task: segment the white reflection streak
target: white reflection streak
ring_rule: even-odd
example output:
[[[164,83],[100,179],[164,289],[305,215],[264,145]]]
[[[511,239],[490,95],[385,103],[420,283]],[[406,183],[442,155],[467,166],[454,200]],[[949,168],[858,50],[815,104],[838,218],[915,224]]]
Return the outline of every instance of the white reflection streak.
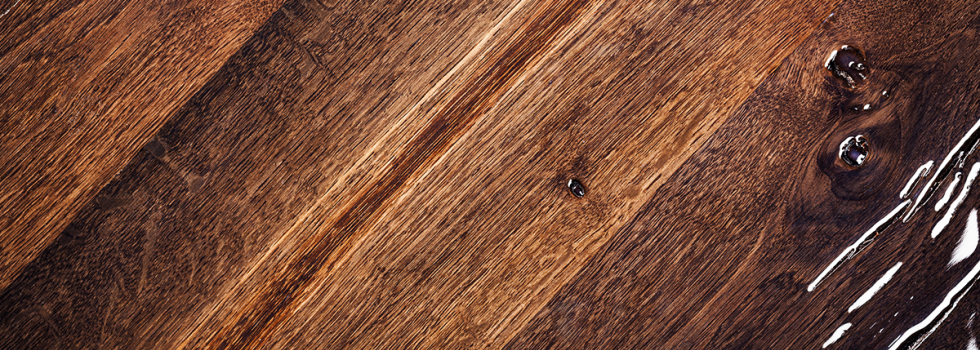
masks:
[[[972,183],[980,173],[980,163],[974,163],[967,177],[959,194],[956,198],[950,205],[942,219],[935,225],[931,233],[931,236],[934,240],[950,222],[959,206],[963,203],[969,193]]]
[[[882,288],[889,282],[902,265],[902,262],[900,262],[890,269],[877,281],[860,297],[849,307],[848,312],[849,314],[866,303]]]
[[[966,226],[957,246],[952,253],[951,259],[946,268],[948,268],[961,262],[973,254],[978,246],[978,241],[980,241],[980,233],[978,233],[978,226],[977,209],[974,209],[970,212]]]
[[[905,186],[902,190],[899,195],[900,199],[906,199],[921,179],[929,173],[931,169],[935,162],[931,160],[919,167],[913,175],[908,181]]]
[[[947,188],[944,194],[936,204],[934,208],[936,212],[940,211],[948,202],[952,196],[954,190],[961,180],[962,176],[962,172],[957,172],[954,178]]]
[[[874,226],[865,233],[853,244],[845,248],[835,260],[827,266],[807,288],[808,292],[811,292],[839,266],[845,261],[857,254],[859,249],[866,241],[874,239],[873,235],[877,234],[883,226],[890,223],[894,217],[898,215],[911,204],[911,200],[906,200],[883,218],[877,222]]]
[[[956,306],[972,285],[980,271],[980,262],[978,262],[968,274],[951,290],[947,294],[943,300],[924,320],[907,330],[903,335],[898,338],[890,345],[889,349],[893,350],[898,349],[912,337],[932,325],[932,327],[910,346],[909,349],[916,349],[943,321]]]
[[[0,13],[0,18],[1,18],[9,13],[12,9],[18,5],[20,0],[17,0],[16,2],[7,9],[1,14]]]
[[[945,178],[949,173],[945,170],[952,165],[950,164],[955,158],[958,163],[970,155],[967,153],[957,157],[958,152],[962,152],[967,142],[971,140],[980,128],[980,118],[978,120],[950,152],[937,169],[937,170],[923,188],[923,189],[917,197],[914,204],[903,220],[906,222],[916,213],[921,206],[924,200],[928,200],[932,193],[939,184],[936,183],[941,175]],[[974,149],[976,145],[970,145],[970,152]]]
[[[830,345],[834,343],[841,338],[846,331],[851,328],[852,324],[851,323],[847,323],[842,325],[832,334],[830,338],[828,338],[822,346],[822,348],[826,348]]]

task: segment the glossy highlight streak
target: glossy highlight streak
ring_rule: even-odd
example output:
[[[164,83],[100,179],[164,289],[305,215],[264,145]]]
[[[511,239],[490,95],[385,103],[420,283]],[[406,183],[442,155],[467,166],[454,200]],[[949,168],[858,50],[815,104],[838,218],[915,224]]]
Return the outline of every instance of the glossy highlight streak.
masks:
[[[336,249],[346,242],[420,169],[424,168],[445,151],[450,144],[472,126],[476,119],[490,109],[518,78],[540,55],[557,36],[576,19],[589,2],[585,0],[569,0],[549,3],[536,12],[531,20],[523,25],[506,48],[492,53],[463,86],[392,162],[385,174],[348,206],[326,232],[311,237],[298,248],[299,256],[290,260],[275,279],[265,284],[253,300],[259,300],[257,305],[244,306],[211,341],[210,347],[223,349],[259,348],[280,324],[291,315],[305,289],[312,283],[317,272],[330,267],[330,257]]]
[[[898,216],[911,204],[912,200],[906,200],[874,225],[866,232],[854,243],[844,249],[838,257],[825,268],[808,287],[806,291],[811,292],[825,279],[834,271],[845,262],[855,256],[875,240],[877,235],[882,232],[895,222]]]
[[[931,233],[931,236],[934,240],[950,222],[959,206],[964,202],[971,188],[972,184],[980,173],[980,163],[974,163],[969,174],[968,175],[959,194],[956,198],[950,205],[945,214],[941,219],[934,227]]]
[[[975,251],[980,240],[980,235],[978,227],[977,209],[972,209],[969,215],[967,223],[962,236],[952,254],[950,262],[947,265],[948,268],[961,262],[971,256]]]
[[[1,14],[0,13],[0,18],[1,18],[9,13],[12,9],[18,5],[20,0],[17,0],[8,8]]]
[[[904,222],[908,222],[913,215],[928,201],[941,184],[951,172],[955,165],[964,161],[976,148],[980,140],[980,120],[978,120],[950,152],[940,165],[935,173],[926,184],[922,191],[916,199],[910,210],[903,220]]]
[[[950,183],[947,188],[944,194],[937,202],[934,208],[936,212],[940,211],[949,201],[952,197],[952,194],[956,187],[962,179],[962,172],[957,172],[954,178]]]
[[[907,199],[911,192],[922,178],[928,175],[931,170],[932,166],[934,165],[934,161],[929,161],[918,168],[902,190],[898,196],[902,199]]]
[[[890,269],[881,277],[863,294],[848,308],[848,313],[850,313],[867,303],[875,294],[889,282],[902,265],[902,263],[900,262]]]
[[[827,340],[823,343],[822,348],[826,348],[831,345],[837,341],[842,337],[844,333],[852,327],[852,323],[847,323],[842,325],[837,329],[835,331]]]
[[[966,276],[950,291],[939,305],[922,321],[909,329],[901,336],[891,343],[889,350],[909,350],[918,348],[924,341],[945,319],[956,306],[959,301],[963,298],[976,282],[977,276],[980,271],[980,262],[978,262]]]

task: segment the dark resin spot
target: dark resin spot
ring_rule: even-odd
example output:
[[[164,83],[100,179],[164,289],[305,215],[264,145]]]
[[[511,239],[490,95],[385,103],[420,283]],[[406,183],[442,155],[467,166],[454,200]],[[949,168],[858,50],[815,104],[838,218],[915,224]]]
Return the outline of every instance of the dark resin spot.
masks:
[[[129,205],[132,201],[132,197],[124,195],[116,196],[101,195],[96,197],[95,202],[98,207],[99,208],[104,211],[108,211],[112,209]]]
[[[158,137],[154,137],[142,148],[152,155],[157,158],[163,158],[166,154],[167,151],[165,143],[160,139]]]
[[[868,78],[870,71],[865,61],[863,54],[858,50],[848,45],[844,45],[838,50],[833,51],[825,64],[826,68],[834,74],[833,75],[847,83],[849,87],[854,88]]]
[[[866,138],[862,135],[858,135],[853,137],[849,137],[841,143],[838,157],[848,165],[854,167],[859,167],[863,165],[869,154],[870,148]]]
[[[575,196],[580,198],[584,196],[586,192],[585,188],[579,180],[575,179],[570,179],[567,183],[570,192]]]

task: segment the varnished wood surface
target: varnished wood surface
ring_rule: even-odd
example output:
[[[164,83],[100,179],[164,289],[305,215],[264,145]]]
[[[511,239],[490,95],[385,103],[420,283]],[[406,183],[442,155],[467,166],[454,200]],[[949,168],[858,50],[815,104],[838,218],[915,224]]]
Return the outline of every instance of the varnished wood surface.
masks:
[[[144,5],[83,2],[0,16],[11,49],[2,53],[4,151],[4,282],[0,303],[0,348],[818,348],[844,323],[852,325],[832,348],[884,348],[929,314],[978,262],[976,256],[946,267],[977,200],[968,195],[942,235],[934,240],[928,234],[946,211],[933,211],[937,193],[906,223],[895,223],[810,292],[806,287],[847,246],[903,201],[898,194],[917,167],[931,159],[938,165],[978,118],[980,74],[976,43],[980,17],[976,3],[947,1],[883,4],[859,0],[786,3],[747,1],[724,3],[545,0],[464,2],[444,1],[364,3],[297,0],[282,4],[245,2],[228,6],[258,11],[243,23],[229,20],[242,13],[206,3],[159,5],[160,19],[184,5],[199,16],[133,22],[120,15]],[[978,292],[973,287],[926,340],[924,348],[966,347],[971,341]],[[857,48],[869,70],[852,85],[824,68],[828,54],[844,44]],[[841,164],[836,151],[842,139],[859,134],[869,138],[871,154],[860,169]],[[894,263],[903,262],[898,274],[870,301],[851,313],[846,309]],[[78,29],[49,35],[70,42],[55,50],[23,27]],[[131,25],[143,30],[132,42],[99,34],[100,29],[119,35]],[[64,77],[76,56],[97,68]],[[94,88],[101,93],[97,106],[72,106]],[[583,183],[586,195],[577,199],[564,184],[571,178]],[[71,12],[110,14],[87,26]],[[74,112],[91,116],[76,129],[62,125]],[[120,54],[72,49],[121,46]],[[963,178],[977,157],[964,160]],[[51,118],[37,112],[60,107]]]
[[[842,323],[853,323],[840,347],[858,349],[884,348],[930,312],[977,261],[976,256],[948,270],[944,269],[965,225],[969,209],[961,209],[943,235],[934,241],[928,234],[943,213],[932,210],[933,202],[907,224],[894,224],[869,247],[811,292],[806,288],[842,249],[903,202],[898,193],[919,166],[932,159],[938,164],[980,116],[980,63],[975,60],[978,17],[976,4],[944,3],[866,7],[861,2],[849,2],[798,48],[684,166],[658,192],[632,223],[618,234],[509,346],[513,348],[572,347],[579,343],[604,348],[818,348]],[[864,50],[871,73],[855,90],[829,74],[822,64],[830,52],[846,43]],[[873,145],[868,165],[852,171],[837,160],[837,145],[847,136],[865,134]],[[868,304],[849,314],[848,307],[894,263],[903,261],[903,270]],[[923,345],[927,348],[965,348],[970,336],[958,335],[979,305],[965,301],[958,321],[948,320],[949,334],[960,339],[953,347]],[[882,27],[867,19],[884,18],[906,26]],[[977,208],[975,193],[961,206]],[[944,343],[943,336],[932,336],[929,343]]]

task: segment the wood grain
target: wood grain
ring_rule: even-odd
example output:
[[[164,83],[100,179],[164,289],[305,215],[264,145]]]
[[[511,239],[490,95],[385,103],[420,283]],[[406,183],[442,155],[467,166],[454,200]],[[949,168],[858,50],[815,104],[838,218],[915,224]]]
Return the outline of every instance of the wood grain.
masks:
[[[315,294],[331,269],[321,261],[351,260],[355,240],[392,238],[365,225],[377,225],[409,188],[449,189],[429,184],[412,186],[450,152],[479,123],[485,136],[499,126],[515,125],[503,135],[540,135],[545,143],[508,136],[519,158],[545,160],[513,183],[537,188],[512,187],[510,194],[485,193],[474,203],[485,203],[499,196],[499,209],[528,200],[536,202],[524,220],[547,219],[538,226],[557,236],[591,224],[597,233],[607,225],[621,224],[628,214],[606,225],[587,221],[613,216],[611,209],[567,209],[560,178],[574,175],[590,181],[625,169],[651,186],[657,176],[632,168],[633,157],[647,170],[673,164],[747,95],[784,53],[829,10],[743,4],[726,7],[685,7],[680,3],[636,9],[621,3],[532,2],[450,6],[438,3],[411,3],[381,7],[295,2],[288,4],[168,125],[52,246],[5,292],[4,323],[51,330],[10,332],[9,343],[82,346],[94,338],[104,345],[160,346],[164,344],[258,346],[269,340],[307,344],[311,341],[277,333],[308,321],[310,313],[288,317]],[[737,32],[717,37],[718,51],[706,51],[692,43],[682,46],[653,34],[671,26],[674,39],[694,30],[706,37],[724,26],[760,22],[776,12],[798,19],[771,27],[775,35],[739,38]],[[400,270],[402,281],[367,291],[349,307],[366,306],[398,285],[413,283],[416,291],[444,280],[420,281],[410,269]],[[380,317],[374,310],[363,314],[323,347],[358,340],[359,327]],[[560,237],[566,247],[585,236],[586,241],[564,255],[588,254],[602,242],[585,235]],[[562,271],[567,280],[576,265],[528,262],[543,276]],[[589,184],[596,203],[606,206],[616,201],[616,188],[604,189],[598,182]],[[461,319],[444,333],[405,341],[434,343],[480,320]],[[610,159],[607,170],[588,164],[615,153],[618,142],[646,143]],[[698,85],[714,79],[710,69],[731,58],[754,62],[748,70],[724,64],[714,85]],[[400,238],[435,240],[442,231],[422,226]],[[595,117],[581,98],[620,111]],[[679,94],[696,94],[723,88],[699,101],[671,102]],[[612,123],[621,116],[655,127],[633,136],[636,125]],[[632,184],[624,205],[640,203],[641,185]],[[477,231],[460,251],[494,238]],[[468,174],[457,182],[478,184],[487,174]],[[506,181],[520,169],[502,167],[497,181]],[[451,210],[430,222],[441,225],[459,214]],[[502,289],[497,302],[525,302],[507,297],[513,289]],[[507,223],[502,216],[483,230],[494,232]],[[471,136],[465,147],[492,151]],[[557,85],[541,94],[530,93],[548,81]],[[429,207],[454,194],[439,191]],[[395,342],[376,334],[365,342]],[[675,73],[670,67],[691,64],[691,69]],[[507,282],[499,268],[488,276]],[[482,341],[471,336],[458,339],[463,344]],[[626,134],[623,139],[603,138],[610,133]],[[565,168],[560,175],[549,168],[555,164]],[[478,270],[482,261],[463,262]],[[718,63],[701,59],[721,54]],[[545,293],[528,309],[545,302]],[[701,19],[717,27],[700,28]],[[422,61],[423,57],[442,57],[446,60]],[[430,313],[438,311],[442,304],[432,303]],[[665,122],[682,116],[686,123]],[[569,258],[553,252],[552,260]],[[562,69],[583,63],[570,73]],[[651,83],[656,89],[635,89]]]
[[[448,3],[405,3],[400,6],[375,7],[349,2],[328,6],[310,1],[288,3],[245,46],[144,148],[134,161],[108,185],[50,248],[5,291],[3,311],[3,345],[50,347],[172,347],[185,339],[219,302],[228,297],[241,277],[329,188],[357,192],[358,176],[372,175],[369,168],[387,160],[387,149],[378,145],[377,159],[364,159],[368,149],[388,132],[395,143],[413,133],[398,127],[406,110],[416,109],[449,72],[477,46],[494,23],[513,8],[509,2],[452,8]],[[421,61],[428,56],[449,57],[445,60]],[[415,18],[427,27],[400,17]]]
[[[975,59],[978,17],[976,4],[945,2],[880,4],[851,0],[836,10],[820,31],[800,46],[719,131],[666,182],[637,218],[619,232],[570,284],[563,289],[507,347],[512,348],[820,348],[841,324],[853,325],[833,347],[855,349],[888,348],[892,341],[928,315],[977,262],[976,256],[947,270],[950,254],[963,231],[969,209],[960,209],[943,235],[934,240],[928,235],[944,212],[931,209],[939,194],[909,222],[893,224],[870,245],[810,293],[806,286],[848,245],[903,201],[897,194],[920,165],[931,159],[938,164],[980,116],[980,63]],[[853,90],[823,67],[829,53],[847,44],[863,50],[871,74]],[[970,336],[961,332],[977,309],[975,290],[947,326],[927,341],[938,348],[965,347]],[[873,147],[867,166],[849,168],[837,159],[837,146],[848,136],[866,134]],[[904,262],[899,272],[874,299],[851,313],[848,307],[896,262]],[[972,193],[962,207],[975,208],[978,202]],[[977,156],[968,159],[963,176]]]
[[[714,126],[751,92],[754,84],[733,85],[746,79],[762,78],[769,64],[747,66],[736,62],[772,62],[782,55],[769,51],[790,47],[806,33],[785,22],[777,34],[754,37],[709,35],[718,29],[703,24],[746,26],[776,16],[808,20],[813,27],[824,17],[817,10],[757,4],[743,4],[685,12],[668,5],[645,7],[610,1],[582,14],[581,26],[551,52],[563,54],[553,61],[544,59],[444,155],[392,201],[339,261],[320,273],[301,309],[273,337],[272,348],[291,346],[429,348],[501,347],[616,229],[652,194],[659,176],[672,171]],[[574,199],[563,186],[570,177],[581,178],[589,189],[584,201]],[[635,28],[637,36],[618,36],[601,28]],[[683,27],[687,16],[716,16]],[[597,55],[611,46],[622,48],[608,56]],[[684,103],[678,94],[705,98]],[[686,34],[705,46],[678,40]],[[321,330],[324,324],[333,325],[328,333]],[[615,71],[603,71],[598,67],[617,67]]]
[[[42,2],[23,0],[2,4],[0,20],[0,111],[0,186],[0,232],[0,288],[6,287],[22,268],[50,244],[80,210],[133,156],[136,150],[182,105],[197,91],[270,15],[281,1],[236,1],[217,4],[210,1],[186,1],[154,2],[81,0],[64,2]]]
[[[914,3],[742,1],[716,4],[679,0],[648,4],[611,0],[388,1],[384,2],[302,0],[224,5],[201,2],[131,4],[76,1],[58,4],[19,4],[0,18],[0,64],[3,95],[3,189],[3,265],[0,283],[0,348],[816,348],[844,323],[852,324],[833,347],[881,349],[925,318],[980,262],[977,257],[946,266],[979,201],[971,194],[937,240],[927,236],[945,212],[932,209],[939,192],[907,224],[898,219],[809,293],[806,287],[843,249],[904,201],[897,193],[916,169],[930,159],[938,164],[980,116],[980,60],[976,60],[980,11],[974,3],[939,0]],[[971,341],[979,291],[972,287],[923,346],[962,347]],[[845,166],[837,156],[841,139],[859,134],[869,138],[871,153],[862,167]],[[851,312],[847,308],[896,262],[904,265],[871,301]],[[823,66],[833,49],[841,50],[837,77]],[[966,176],[977,155],[948,170]],[[565,186],[571,178],[585,185],[581,199]],[[865,63],[868,71],[846,66],[850,58]]]

